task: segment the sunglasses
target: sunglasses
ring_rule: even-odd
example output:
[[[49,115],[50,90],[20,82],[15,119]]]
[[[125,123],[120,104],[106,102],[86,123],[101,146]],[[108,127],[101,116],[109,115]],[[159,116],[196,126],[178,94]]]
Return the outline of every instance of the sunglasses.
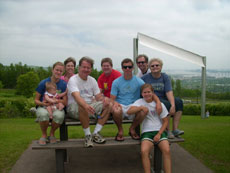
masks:
[[[137,64],[143,64],[147,62],[144,61],[141,61],[137,62]]]
[[[132,69],[134,67],[132,66],[122,66],[122,68],[127,69]]]
[[[159,65],[161,64],[154,64],[156,65],[151,65],[152,68],[157,67],[161,66]]]

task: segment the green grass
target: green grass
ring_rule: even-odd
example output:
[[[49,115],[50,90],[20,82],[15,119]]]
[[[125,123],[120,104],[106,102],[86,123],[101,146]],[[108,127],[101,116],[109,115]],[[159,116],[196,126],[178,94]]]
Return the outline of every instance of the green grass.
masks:
[[[186,142],[179,144],[183,147],[189,152],[204,163],[207,166],[215,172],[230,172],[230,139],[229,135],[230,129],[230,116],[212,116],[208,119],[202,119],[198,116],[183,116],[180,125],[180,129],[186,130],[183,136]],[[30,145],[32,140],[39,139],[41,134],[39,126],[37,123],[34,123],[34,119],[23,119],[0,119],[0,172],[8,172],[16,162],[25,149]],[[81,126],[76,127],[69,127],[69,138],[78,138],[83,137],[83,132]],[[116,125],[108,125],[103,128],[102,134],[105,136],[115,136],[117,131]],[[127,135],[129,125],[125,123],[125,132]],[[59,136],[59,131],[57,131],[55,136]],[[94,127],[91,127],[92,130]]]
[[[203,119],[199,116],[183,116],[183,117],[180,123],[180,129],[184,129],[185,133],[183,136],[186,142],[179,144],[184,148],[190,153],[194,156],[200,160],[208,167],[216,172],[220,172],[221,173],[226,172],[230,172],[230,135],[229,137],[230,131],[230,116],[222,117],[224,116],[212,116],[207,119]]]

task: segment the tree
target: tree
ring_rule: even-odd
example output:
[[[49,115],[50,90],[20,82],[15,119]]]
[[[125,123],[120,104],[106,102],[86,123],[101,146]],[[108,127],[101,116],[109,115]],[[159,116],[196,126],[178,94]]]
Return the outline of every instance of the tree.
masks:
[[[32,72],[29,72],[25,74],[20,75],[17,80],[16,93],[20,95],[25,95],[23,96],[29,97],[33,96],[33,94],[39,82],[39,78],[37,74],[35,72],[31,71]]]
[[[176,81],[175,91],[175,95],[180,97],[181,95],[182,86],[181,88],[181,82],[178,78]]]

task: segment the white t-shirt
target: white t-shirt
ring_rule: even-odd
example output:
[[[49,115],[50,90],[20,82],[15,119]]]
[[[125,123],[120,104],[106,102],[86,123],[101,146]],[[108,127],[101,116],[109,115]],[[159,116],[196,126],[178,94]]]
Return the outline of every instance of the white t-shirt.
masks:
[[[147,103],[144,99],[139,99],[133,103],[132,106],[144,106],[148,108],[149,110],[149,111],[146,117],[143,121],[141,126],[142,126],[141,134],[142,133],[150,131],[159,131],[162,125],[162,120],[160,119],[167,117],[168,113],[167,109],[166,108],[163,103],[161,103],[162,107],[162,112],[159,117],[156,112],[156,104],[153,100],[151,103]]]
[[[94,96],[95,96],[100,93],[100,90],[98,86],[97,82],[93,77],[89,76],[88,75],[87,80],[82,80],[77,73],[76,75],[72,76],[69,81],[67,85],[68,91],[68,105],[72,103],[75,103],[75,100],[71,94],[73,93],[71,92],[79,92],[81,97],[89,104],[93,102]]]
[[[140,78],[144,75],[152,72],[151,71],[149,68],[145,74],[143,74],[141,70],[139,70],[136,76]]]

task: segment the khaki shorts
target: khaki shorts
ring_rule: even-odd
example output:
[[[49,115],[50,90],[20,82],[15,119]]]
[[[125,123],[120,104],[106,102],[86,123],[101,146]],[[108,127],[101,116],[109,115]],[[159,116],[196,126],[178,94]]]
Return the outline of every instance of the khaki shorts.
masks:
[[[69,105],[68,104],[67,111],[67,115],[71,118],[78,120],[79,120],[78,105],[77,103],[73,103]],[[94,102],[90,104],[89,105],[93,107],[95,110],[95,114],[93,115],[89,115],[89,118],[93,119],[97,119],[97,116],[101,114],[102,112],[103,107],[103,103],[99,101],[100,102]]]
[[[46,108],[42,107],[38,107],[36,112],[36,116],[37,116],[39,122],[45,121],[49,121],[49,114]],[[53,111],[53,121],[58,124],[62,124],[64,120],[65,113],[64,110],[61,110],[61,111],[57,109]]]

